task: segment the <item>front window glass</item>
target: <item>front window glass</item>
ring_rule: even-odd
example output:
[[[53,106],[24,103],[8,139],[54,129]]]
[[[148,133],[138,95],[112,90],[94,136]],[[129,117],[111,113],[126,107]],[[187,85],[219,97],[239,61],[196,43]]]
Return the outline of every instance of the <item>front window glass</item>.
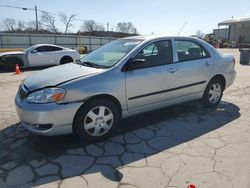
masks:
[[[80,59],[80,63],[87,65],[93,65],[97,67],[106,68],[112,67],[113,66],[117,63],[127,54],[141,42],[142,40],[122,39],[121,40],[117,40],[109,43],[99,48],[87,55]]]
[[[167,40],[163,40],[165,41],[160,41],[150,44],[140,51],[134,58],[135,59],[141,59],[145,60],[143,68],[169,64],[172,63],[173,59],[172,54],[172,50],[171,41]]]
[[[142,54],[145,56],[150,56],[157,55],[158,51],[156,46],[154,45],[156,44],[152,44],[148,46],[144,49],[143,48]]]

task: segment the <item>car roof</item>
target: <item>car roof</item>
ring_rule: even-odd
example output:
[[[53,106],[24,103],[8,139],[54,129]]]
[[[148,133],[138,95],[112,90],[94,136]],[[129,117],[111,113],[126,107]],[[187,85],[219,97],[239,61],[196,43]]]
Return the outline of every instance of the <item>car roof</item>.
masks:
[[[64,47],[52,44],[37,44],[35,45],[34,46],[34,47],[47,46],[59,47],[60,48],[67,49]]]
[[[200,40],[199,39],[195,37],[179,36],[174,36],[158,35],[142,35],[138,36],[135,36],[123,38],[121,39],[123,39],[127,40],[125,39],[138,40],[149,40],[160,39],[164,38],[164,39],[168,38],[166,39],[173,39],[171,38],[178,39],[193,39],[198,40],[196,39]]]
[[[128,37],[120,39],[121,40],[131,39],[132,40],[142,40],[144,44],[150,41],[159,40],[168,40],[172,39],[187,40],[191,40],[203,45],[210,53],[217,54],[216,56],[219,57],[221,57],[221,54],[213,47],[209,44],[203,40],[196,37],[178,36],[154,35],[144,35],[146,36],[140,35],[141,36],[136,36]]]

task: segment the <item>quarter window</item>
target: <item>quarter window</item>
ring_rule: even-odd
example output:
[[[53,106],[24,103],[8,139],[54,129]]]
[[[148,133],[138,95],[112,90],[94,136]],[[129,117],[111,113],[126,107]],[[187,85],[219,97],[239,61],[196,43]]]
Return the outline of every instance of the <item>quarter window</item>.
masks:
[[[179,62],[180,61],[185,61],[198,59],[211,57],[207,50],[197,43],[190,41],[183,40],[178,40],[176,41],[175,41],[177,52]]]
[[[47,52],[49,50],[45,47],[47,46],[41,46],[35,49],[39,52]]]
[[[148,45],[135,56],[134,59],[143,59],[145,60],[143,68],[156,66],[168,64],[172,63],[173,60],[172,55],[172,49],[171,42],[169,41],[159,41]]]
[[[49,51],[58,51],[62,50],[62,48],[54,46],[49,46]]]

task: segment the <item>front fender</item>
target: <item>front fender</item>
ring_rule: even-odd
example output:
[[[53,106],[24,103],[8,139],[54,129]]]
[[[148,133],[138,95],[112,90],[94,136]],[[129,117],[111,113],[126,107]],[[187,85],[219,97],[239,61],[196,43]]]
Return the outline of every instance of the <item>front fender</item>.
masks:
[[[61,85],[59,85],[67,90],[64,100],[61,102],[78,102],[87,100],[92,97],[99,95],[108,95],[112,96],[118,100],[121,105],[122,109],[122,110],[126,110],[127,107],[126,102],[126,97],[125,78],[125,74],[121,72],[116,72],[115,70],[112,70],[104,72],[97,74],[87,77],[81,78],[76,80],[70,81]]]

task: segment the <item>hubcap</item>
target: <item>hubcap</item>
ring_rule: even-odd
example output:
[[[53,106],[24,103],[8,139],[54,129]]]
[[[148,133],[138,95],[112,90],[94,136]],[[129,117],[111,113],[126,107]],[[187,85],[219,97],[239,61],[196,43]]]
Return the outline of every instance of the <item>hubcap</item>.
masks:
[[[87,133],[92,136],[101,136],[105,134],[109,131],[113,124],[113,121],[114,117],[112,111],[108,108],[104,106],[98,106],[89,111],[86,116],[84,120],[84,127]]]
[[[214,85],[213,83],[209,91],[208,98],[210,102],[214,104],[215,103],[216,103],[220,100],[221,94],[222,90],[221,92],[221,87],[219,83],[215,83]]]

